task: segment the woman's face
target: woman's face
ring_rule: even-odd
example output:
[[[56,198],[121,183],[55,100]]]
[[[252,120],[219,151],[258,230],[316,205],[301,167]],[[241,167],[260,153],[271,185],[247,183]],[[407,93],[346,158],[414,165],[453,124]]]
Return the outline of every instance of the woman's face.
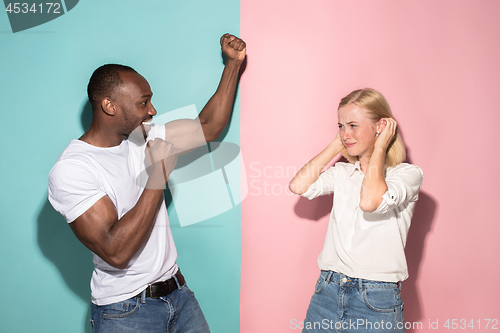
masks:
[[[373,146],[377,138],[376,134],[377,130],[376,124],[372,120],[367,117],[367,111],[354,104],[348,104],[348,105],[341,107],[338,112],[339,135],[346,148],[348,154],[352,156],[356,156],[360,159],[364,156],[371,156],[373,150]]]

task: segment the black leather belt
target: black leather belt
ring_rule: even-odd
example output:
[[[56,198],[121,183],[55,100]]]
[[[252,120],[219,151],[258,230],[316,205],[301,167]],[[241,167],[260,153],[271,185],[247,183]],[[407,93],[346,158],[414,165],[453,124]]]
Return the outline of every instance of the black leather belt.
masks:
[[[174,277],[173,277],[163,282],[158,282],[151,285],[146,288],[146,297],[149,297],[155,299],[169,294],[179,287],[177,284]],[[179,269],[175,275],[180,286],[182,286],[185,284],[185,280]],[[135,296],[141,298],[142,292]]]

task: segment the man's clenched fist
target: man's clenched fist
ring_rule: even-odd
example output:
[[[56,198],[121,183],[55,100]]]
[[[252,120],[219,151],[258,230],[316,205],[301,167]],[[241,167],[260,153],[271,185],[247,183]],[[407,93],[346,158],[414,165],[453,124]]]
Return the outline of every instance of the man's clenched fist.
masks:
[[[246,53],[246,43],[241,39],[233,35],[226,33],[221,37],[220,42],[222,50],[229,60],[235,60],[241,62],[244,60]]]
[[[171,143],[156,137],[154,141],[152,140],[148,141],[145,153],[146,155],[146,165],[149,169],[149,179],[146,188],[155,189],[164,189],[168,178],[175,167],[178,156],[175,148]]]

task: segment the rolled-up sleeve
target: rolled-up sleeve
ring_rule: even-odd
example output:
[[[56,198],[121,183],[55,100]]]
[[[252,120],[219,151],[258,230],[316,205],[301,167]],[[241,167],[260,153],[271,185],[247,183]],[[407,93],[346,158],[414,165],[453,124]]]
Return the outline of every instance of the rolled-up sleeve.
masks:
[[[387,174],[385,179],[388,189],[382,196],[382,202],[379,206],[373,213],[378,214],[383,214],[394,209],[407,202],[418,201],[418,194],[421,188],[423,180],[423,171],[417,166],[409,164],[404,164],[387,170]]]
[[[312,184],[306,192],[300,195],[310,200],[322,195],[326,195],[334,192],[335,176],[335,165],[321,174],[317,180]]]

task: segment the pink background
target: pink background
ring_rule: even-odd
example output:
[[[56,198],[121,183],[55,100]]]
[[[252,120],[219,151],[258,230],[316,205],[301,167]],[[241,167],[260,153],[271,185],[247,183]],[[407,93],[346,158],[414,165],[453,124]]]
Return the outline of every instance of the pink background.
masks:
[[[410,278],[402,284],[406,322],[421,322],[423,328],[412,331],[429,331],[429,321],[436,322],[443,331],[446,319],[473,320],[484,329],[488,319],[500,319],[498,277],[500,273],[499,256],[500,215],[499,176],[500,109],[498,100],[500,95],[500,1],[426,1],[241,0],[241,34],[248,44],[248,64],[241,83],[241,143],[250,192],[242,205],[241,333],[294,331],[291,321],[302,322],[319,272],[315,262],[322,247],[331,206],[331,196],[310,201],[291,194],[286,186],[298,169],[333,140],[337,129],[337,106],[340,98],[356,88],[372,87],[382,92],[389,101],[409,151],[410,161],[425,170],[424,183],[410,231],[407,250]]]

